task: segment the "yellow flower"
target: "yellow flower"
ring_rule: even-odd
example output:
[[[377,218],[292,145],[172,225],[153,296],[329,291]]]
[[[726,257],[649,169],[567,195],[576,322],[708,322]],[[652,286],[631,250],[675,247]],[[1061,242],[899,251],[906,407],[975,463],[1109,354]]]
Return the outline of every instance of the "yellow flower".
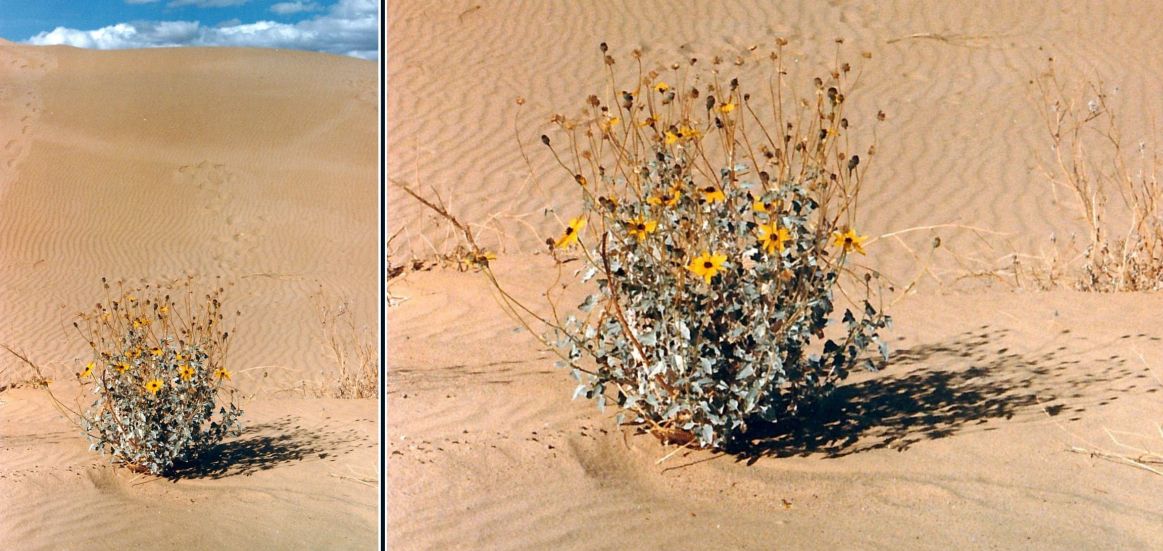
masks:
[[[621,122],[619,117],[612,117],[601,124],[602,128],[608,131]]]
[[[142,352],[140,348],[136,347],[128,351],[127,356],[131,359],[136,359],[140,357]]]
[[[677,142],[679,138],[676,134],[668,130],[665,134],[665,141],[664,139],[666,145],[671,145]]]
[[[93,372],[95,366],[94,362],[89,362],[82,371],[79,375],[79,377],[86,377],[90,376]]]
[[[497,259],[496,254],[486,250],[478,254],[474,254],[468,259],[470,264],[480,266],[487,266],[489,261]]]
[[[158,313],[164,316],[164,315],[168,314],[169,309],[168,306],[161,306],[158,311],[160,312]]]
[[[134,329],[139,329],[143,326],[142,325],[139,320],[133,320],[132,325]]]
[[[662,205],[668,207],[674,207],[682,196],[680,188],[676,185],[670,191],[657,196],[652,196],[647,199],[647,203],[653,205]]]
[[[644,219],[643,217],[639,217],[629,221],[627,224],[629,234],[636,237],[640,241],[645,239],[646,235],[655,231],[657,226],[657,222]]]
[[[215,378],[231,380],[231,375],[229,371],[222,367],[215,370],[214,374]]]
[[[181,380],[187,381],[194,376],[195,372],[193,368],[188,365],[183,365],[179,367],[179,373]]]
[[[842,233],[838,232],[834,232],[833,236],[835,245],[842,247],[844,252],[854,250],[863,255],[865,252],[862,245],[868,236],[859,236],[854,229],[849,228],[846,232]]]
[[[130,302],[136,302],[137,300],[137,298],[133,295],[129,295],[125,298]]]
[[[704,200],[709,203],[714,203],[722,201],[725,201],[726,197],[722,190],[714,186],[708,186],[700,190],[704,195]]]
[[[723,265],[727,258],[727,255],[717,254],[712,255],[706,251],[699,256],[694,258],[688,266],[689,270],[705,279],[706,283],[710,283],[712,278],[721,270]]]
[[[648,116],[638,125],[641,127],[645,127],[652,126],[657,120],[652,116]]]
[[[119,373],[124,373],[130,369],[130,365],[126,362],[119,362],[116,366],[117,370],[118,368]]]
[[[760,241],[765,252],[770,253],[777,251],[781,252],[784,250],[786,242],[791,240],[791,235],[787,229],[781,227],[777,228],[776,222],[766,224],[759,225],[760,233]]]
[[[162,388],[163,382],[159,379],[155,378],[145,383],[144,388],[152,394],[156,395],[158,391]]]
[[[753,209],[755,212],[766,213],[773,212],[779,210],[780,202],[777,200],[770,202],[764,202],[761,200],[753,199]]]
[[[736,106],[733,102],[729,102],[724,104],[720,106],[720,111],[725,114],[728,114],[734,110]]]
[[[654,87],[656,91],[660,93],[664,93],[670,89],[670,87],[665,81],[659,81]]]
[[[702,133],[698,130],[694,128],[683,125],[679,128],[681,136],[685,139],[696,139],[701,137]]]
[[[158,358],[162,356],[163,352],[162,348],[155,347],[150,350],[151,355],[155,358]]]
[[[558,248],[565,248],[577,242],[579,233],[586,225],[586,220],[582,217],[576,217],[571,220],[565,230],[563,236],[558,239],[554,245]]]

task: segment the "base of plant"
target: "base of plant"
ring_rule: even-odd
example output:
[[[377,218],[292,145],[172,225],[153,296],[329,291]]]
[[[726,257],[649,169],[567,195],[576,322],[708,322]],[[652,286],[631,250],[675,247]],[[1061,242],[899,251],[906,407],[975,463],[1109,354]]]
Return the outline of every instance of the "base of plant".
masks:
[[[689,446],[695,449],[701,449],[705,447],[699,444],[697,437],[693,432],[677,428],[669,427],[655,427],[648,430],[650,433],[661,441],[665,445]]]
[[[131,472],[138,474],[150,474],[151,471],[146,467],[142,465],[134,463],[122,463],[121,465]]]

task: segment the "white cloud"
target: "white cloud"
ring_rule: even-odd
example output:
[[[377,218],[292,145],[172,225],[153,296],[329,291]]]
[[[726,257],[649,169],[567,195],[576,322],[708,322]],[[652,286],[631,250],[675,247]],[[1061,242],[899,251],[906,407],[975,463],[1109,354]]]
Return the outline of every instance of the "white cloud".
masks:
[[[241,5],[250,1],[248,0],[173,0],[166,6],[172,8],[176,7],[193,6],[201,8],[218,7],[225,7]]]
[[[210,27],[195,21],[175,21],[120,23],[93,30],[81,30],[62,27],[32,37],[26,42],[41,45],[61,44],[84,48],[107,49],[183,46],[227,46],[281,48],[319,51],[373,60],[378,58],[378,3],[374,0],[339,0],[324,14],[293,24],[265,21],[226,24]]]
[[[287,15],[304,12],[320,11],[321,6],[314,2],[309,2],[296,1],[292,2],[282,2],[271,5],[270,10],[275,13],[281,15]]]
[[[125,3],[130,5],[141,4],[146,4],[159,2],[161,0],[125,0]]]

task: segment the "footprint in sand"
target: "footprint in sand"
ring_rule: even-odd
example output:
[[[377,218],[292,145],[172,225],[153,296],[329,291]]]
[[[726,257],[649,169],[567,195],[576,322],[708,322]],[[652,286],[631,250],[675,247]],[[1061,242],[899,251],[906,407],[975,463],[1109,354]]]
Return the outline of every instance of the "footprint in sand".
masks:
[[[0,142],[5,144],[0,151],[0,166],[7,172],[15,172],[24,158],[31,150],[29,138],[43,108],[42,102],[36,88],[39,78],[55,67],[55,60],[51,55],[27,50],[14,51],[5,49],[0,54],[9,62],[5,65],[0,65],[0,81],[3,85],[0,89],[0,121],[18,121],[19,125],[0,125]]]
[[[377,82],[372,79],[346,79],[344,82],[345,86],[352,94],[353,99],[367,103],[374,103],[378,102]]]
[[[238,185],[239,177],[224,164],[204,160],[197,163],[182,165],[176,170],[175,179],[179,184],[195,187],[201,196],[202,207],[215,221],[216,232],[210,239],[215,251],[212,258],[218,268],[227,271],[236,271],[243,259],[257,248],[263,219],[259,216],[257,224],[250,220],[229,189]]]

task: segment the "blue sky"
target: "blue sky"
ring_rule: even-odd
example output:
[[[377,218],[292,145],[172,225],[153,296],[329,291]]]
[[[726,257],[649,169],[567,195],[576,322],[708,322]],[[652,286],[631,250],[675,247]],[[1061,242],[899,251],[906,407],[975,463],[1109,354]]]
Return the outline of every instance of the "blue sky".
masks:
[[[302,49],[370,59],[378,59],[378,0],[0,0],[0,39],[35,44],[65,44],[83,48],[112,49],[170,46],[230,46]]]

